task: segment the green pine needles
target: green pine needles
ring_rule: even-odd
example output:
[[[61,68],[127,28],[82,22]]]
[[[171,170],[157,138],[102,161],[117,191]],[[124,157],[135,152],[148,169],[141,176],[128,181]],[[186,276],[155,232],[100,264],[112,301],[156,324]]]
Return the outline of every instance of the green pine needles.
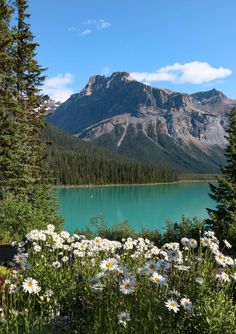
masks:
[[[59,224],[55,214],[55,204],[50,191],[51,178],[45,157],[45,144],[41,137],[45,124],[44,120],[46,111],[45,105],[46,97],[41,94],[40,87],[44,79],[43,70],[35,58],[38,44],[34,42],[28,21],[30,15],[26,13],[27,9],[27,0],[18,0],[13,3],[5,0],[0,0],[0,121],[0,184],[1,188],[0,195],[0,240],[13,233],[15,238],[20,230],[20,236],[35,225],[35,221],[32,215],[26,213],[32,212],[36,215],[41,216],[42,220],[37,226],[42,227],[50,221]],[[12,15],[17,18],[17,24],[12,26]]]
[[[210,216],[210,218],[207,222],[215,231],[220,238],[226,238],[236,245],[236,108],[231,110],[229,128],[227,132],[228,145],[225,153],[227,160],[227,165],[221,168],[222,174],[217,177],[218,184],[216,185],[210,184],[211,193],[210,197],[216,201],[217,203],[216,209],[207,209]]]

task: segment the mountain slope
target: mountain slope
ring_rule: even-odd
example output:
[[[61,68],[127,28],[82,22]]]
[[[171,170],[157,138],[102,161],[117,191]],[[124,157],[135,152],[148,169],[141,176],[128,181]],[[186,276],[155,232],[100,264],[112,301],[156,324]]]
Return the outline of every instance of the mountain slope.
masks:
[[[67,134],[63,131],[56,128],[48,124],[44,131],[44,141],[51,144],[48,147],[48,153],[50,157],[51,168],[53,172],[53,176],[56,184],[74,185],[87,184],[101,184],[132,183],[152,183],[176,181],[176,175],[172,171],[166,170],[162,170],[156,167],[145,164],[138,163],[119,156],[113,155],[104,149],[96,147],[79,139]]]
[[[136,81],[126,72],[116,72],[109,77],[101,76],[93,76],[83,90],[78,94],[74,94],[64,103],[58,107],[52,115],[47,118],[49,122],[84,140],[106,148],[113,152],[144,162],[150,163],[164,168],[169,167],[181,172],[214,173],[219,172],[219,165],[224,163],[224,149],[227,142],[224,136],[227,125],[227,115],[229,110],[236,102],[227,98],[224,94],[214,89],[207,92],[201,92],[190,95],[172,92],[168,90],[155,88],[149,86]]]

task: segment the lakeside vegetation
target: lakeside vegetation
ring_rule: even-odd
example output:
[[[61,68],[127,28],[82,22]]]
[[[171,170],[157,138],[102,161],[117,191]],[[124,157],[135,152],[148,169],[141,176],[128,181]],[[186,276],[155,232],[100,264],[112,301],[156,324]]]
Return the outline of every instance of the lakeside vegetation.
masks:
[[[158,247],[147,239],[140,238],[136,239],[126,238],[119,242],[97,237],[89,239],[82,235],[75,234],[71,235],[65,231],[56,234],[53,225],[49,225],[46,230],[34,230],[28,233],[25,240],[17,244],[18,252],[6,277],[0,291],[1,303],[0,320],[0,332],[5,333],[23,333],[27,334],[38,333],[118,333],[170,333],[233,334],[236,324],[236,307],[233,301],[236,277],[234,260],[229,256],[222,253],[218,240],[212,231],[205,232],[201,237],[200,244],[193,238],[187,238],[183,235],[180,243],[171,242]],[[226,241],[224,241],[224,250],[232,246]]]

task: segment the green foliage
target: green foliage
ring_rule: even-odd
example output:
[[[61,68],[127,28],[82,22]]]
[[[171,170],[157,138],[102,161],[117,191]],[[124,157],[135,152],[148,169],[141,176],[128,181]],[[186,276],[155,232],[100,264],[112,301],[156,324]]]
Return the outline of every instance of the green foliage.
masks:
[[[201,221],[196,217],[192,219],[182,216],[180,223],[166,222],[166,227],[163,233],[158,230],[150,230],[145,226],[139,231],[134,230],[133,228],[129,226],[128,222],[123,222],[109,227],[105,221],[103,215],[99,215],[101,216],[91,219],[91,228],[88,227],[84,230],[77,229],[75,233],[83,233],[86,237],[91,238],[98,236],[111,240],[122,241],[122,239],[126,239],[129,237],[136,239],[141,238],[148,239],[153,242],[157,245],[161,245],[168,242],[180,242],[183,235],[189,238],[193,238],[199,240],[201,234],[205,231],[206,227],[203,221]]]
[[[236,245],[236,108],[231,110],[230,121],[228,132],[228,145],[225,153],[227,160],[227,165],[222,168],[222,174],[219,176],[217,178],[218,185],[210,184],[210,191],[211,189],[210,197],[214,199],[217,203],[216,209],[208,209],[208,211],[210,218],[207,222],[215,231],[218,236],[222,238],[225,238],[235,245]]]
[[[204,234],[204,243],[198,244],[196,240],[185,240],[184,246],[171,243],[165,244],[158,248],[148,240],[140,239],[128,239],[120,243],[96,237],[90,241],[81,235],[71,235],[64,231],[57,235],[53,230],[53,226],[49,226],[47,230],[33,231],[28,235],[24,244],[18,242],[18,247],[21,251],[21,260],[15,258],[16,271],[9,270],[7,280],[0,290],[0,332],[6,334],[18,333],[33,334],[85,333],[90,334],[130,334],[142,333],[165,334],[233,334],[236,326],[236,307],[233,301],[233,290],[235,286],[235,269],[232,265],[233,259],[221,254],[225,261],[222,277],[222,267],[212,251],[213,248],[221,251],[218,245],[219,241],[212,234]],[[129,317],[120,321],[120,312],[127,312]],[[175,311],[170,306],[170,300],[177,304]],[[187,297],[187,307],[183,302]],[[165,279],[163,285],[159,279]]]
[[[1,238],[10,239],[22,236],[31,227],[39,227],[48,222],[59,222],[55,215],[56,210],[49,186],[50,182],[50,176],[45,159],[45,145],[42,139],[42,131],[44,126],[45,108],[45,97],[40,94],[40,86],[45,77],[41,74],[43,70],[35,60],[37,43],[33,42],[33,36],[30,30],[30,25],[27,21],[30,15],[26,13],[27,7],[27,0],[15,0],[10,7],[7,1],[1,0],[0,5],[0,103],[0,184],[1,188],[0,199],[1,216],[0,221]],[[13,16],[17,21],[17,25],[12,28]]]
[[[58,229],[61,225],[61,219],[57,217],[55,211],[54,213],[53,206],[48,206],[48,201],[52,200],[52,197],[48,198],[45,198],[45,192],[42,187],[38,187],[34,189],[35,199],[38,199],[38,204],[31,201],[25,197],[19,196],[15,196],[9,193],[0,203],[0,241],[6,241],[19,240],[23,238],[26,233],[33,229],[38,228],[46,228],[47,224],[51,223],[56,225]]]
[[[89,184],[127,184],[169,182],[178,180],[176,174],[172,171],[158,168],[151,165],[143,164],[111,154],[107,151],[96,147],[64,133],[63,131],[48,125],[44,132],[45,141],[53,143],[48,148],[48,153],[51,158],[51,166],[56,184],[72,185]]]
[[[189,238],[193,238],[197,240],[199,240],[200,236],[204,231],[205,229],[205,225],[203,221],[200,221],[196,216],[192,219],[189,218],[183,215],[181,221],[178,223],[167,222],[165,232],[163,233],[163,237],[162,242],[170,242],[170,240],[172,240],[176,242],[180,242],[183,235]]]

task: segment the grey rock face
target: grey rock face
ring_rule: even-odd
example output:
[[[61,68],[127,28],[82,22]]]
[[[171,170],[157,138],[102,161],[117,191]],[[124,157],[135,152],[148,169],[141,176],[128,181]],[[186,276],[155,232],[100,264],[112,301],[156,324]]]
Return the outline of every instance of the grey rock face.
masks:
[[[69,99],[56,109],[53,115],[48,118],[49,122],[87,141],[103,143],[100,139],[113,135],[117,151],[122,150],[122,145],[130,134],[129,129],[133,129],[132,136],[137,136],[141,134],[147,138],[152,144],[159,145],[159,136],[164,135],[171,139],[175,145],[187,147],[192,149],[192,145],[207,154],[216,146],[223,149],[227,143],[224,136],[227,125],[228,112],[232,106],[236,105],[236,101],[230,100],[222,93],[214,89],[209,91],[192,94],[175,93],[168,90],[155,88],[149,86],[136,81],[127,72],[117,72],[108,77],[98,75],[91,77],[85,88],[78,94],[72,95]],[[168,150],[164,145],[161,149]]]

